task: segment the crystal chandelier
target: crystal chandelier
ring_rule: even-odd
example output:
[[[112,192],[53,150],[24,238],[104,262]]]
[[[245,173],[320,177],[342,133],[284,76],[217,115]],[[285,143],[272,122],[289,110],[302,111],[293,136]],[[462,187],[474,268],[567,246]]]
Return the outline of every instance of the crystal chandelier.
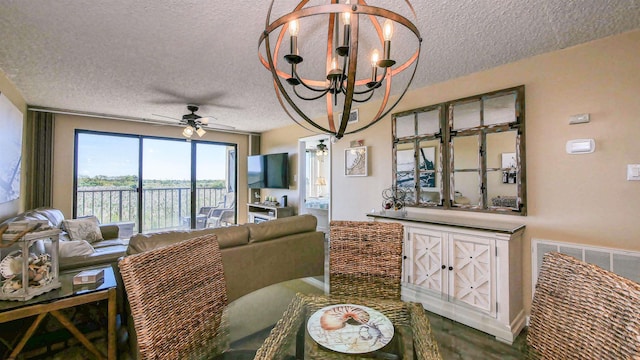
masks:
[[[363,0],[340,4],[338,0],[330,0],[329,4],[308,6],[309,0],[300,1],[294,9],[271,22],[275,0],[272,0],[267,16],[265,29],[260,38],[260,61],[272,74],[275,91],[280,104],[294,122],[311,131],[330,134],[337,138],[366,129],[380,120],[394,108],[405,94],[416,72],[422,40],[416,26],[404,16],[397,12],[380,7],[372,6]],[[374,116],[360,124],[352,125],[349,119],[353,103],[364,103],[375,98],[382,102]],[[304,112],[304,102],[312,102],[316,100],[326,103],[326,123],[312,120],[311,111]],[[408,69],[398,96],[394,101],[390,99],[392,78]],[[410,49],[401,60],[391,55],[392,44],[409,45]],[[307,66],[305,50],[320,50],[320,55],[311,58]],[[358,58],[367,56],[364,52],[371,53],[364,67],[358,73]],[[415,13],[409,0],[395,3],[404,3],[406,11],[415,19]],[[287,54],[281,54],[286,36],[288,31],[289,48]],[[307,39],[303,35],[303,23],[309,24],[306,29]],[[404,37],[396,39],[399,29]],[[373,97],[378,88],[380,95]],[[322,69],[312,69],[316,65]]]

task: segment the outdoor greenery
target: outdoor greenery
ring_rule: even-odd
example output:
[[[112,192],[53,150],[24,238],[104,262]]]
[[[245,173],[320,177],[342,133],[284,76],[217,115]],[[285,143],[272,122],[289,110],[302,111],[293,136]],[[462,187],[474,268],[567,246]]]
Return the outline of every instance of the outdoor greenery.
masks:
[[[85,176],[78,176],[78,188],[108,189],[119,189],[136,188],[138,185],[138,177],[134,175],[118,176],[112,176],[99,175],[91,177]],[[190,180],[152,180],[143,180],[143,188],[190,188]],[[225,188],[225,180],[214,180],[208,179],[206,180],[198,180],[196,183],[198,188],[210,188],[221,189]]]

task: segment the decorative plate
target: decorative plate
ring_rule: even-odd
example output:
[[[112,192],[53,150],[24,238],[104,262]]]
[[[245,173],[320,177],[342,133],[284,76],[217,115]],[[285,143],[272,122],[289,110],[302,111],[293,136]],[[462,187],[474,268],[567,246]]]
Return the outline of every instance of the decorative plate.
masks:
[[[337,352],[355,354],[371,352],[380,349],[390,342],[393,337],[394,331],[393,325],[389,319],[381,313],[368,307],[351,304],[339,304],[325,307],[312,314],[307,324],[309,335],[321,346]]]

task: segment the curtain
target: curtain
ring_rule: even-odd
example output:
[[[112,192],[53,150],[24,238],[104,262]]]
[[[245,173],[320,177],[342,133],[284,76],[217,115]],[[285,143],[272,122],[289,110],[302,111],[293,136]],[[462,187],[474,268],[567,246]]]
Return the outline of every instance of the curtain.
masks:
[[[34,111],[29,111],[27,123],[27,147],[26,156],[29,162],[26,176],[27,180],[26,198],[25,209],[31,209],[42,207],[50,207],[52,203],[52,170],[54,123],[54,114],[50,113]]]

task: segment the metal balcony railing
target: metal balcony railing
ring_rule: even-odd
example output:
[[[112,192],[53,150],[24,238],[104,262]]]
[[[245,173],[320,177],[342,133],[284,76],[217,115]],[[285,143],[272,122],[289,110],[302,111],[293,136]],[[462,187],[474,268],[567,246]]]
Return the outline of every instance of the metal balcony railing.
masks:
[[[188,223],[184,220],[190,216],[191,206],[191,193],[190,188],[155,188],[142,190],[142,231],[146,232],[189,227]],[[136,231],[139,223],[138,214],[138,189],[126,188],[115,188],[111,189],[77,189],[77,202],[76,217],[95,215],[101,223],[134,222]],[[207,206],[218,206],[224,199],[228,189],[220,188],[196,188],[196,208]]]

